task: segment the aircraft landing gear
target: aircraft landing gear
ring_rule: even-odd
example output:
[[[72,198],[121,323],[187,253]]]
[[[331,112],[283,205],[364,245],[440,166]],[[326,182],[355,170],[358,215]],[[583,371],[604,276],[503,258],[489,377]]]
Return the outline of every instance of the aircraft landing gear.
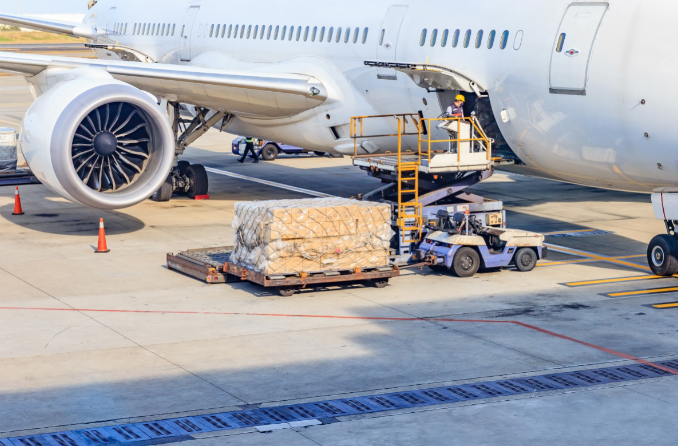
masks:
[[[207,174],[203,165],[199,164],[191,164],[185,161],[180,161],[178,166],[174,168],[163,185],[151,198],[152,201],[163,202],[170,201],[173,194],[185,195],[192,199],[198,196],[207,195],[209,186]]]
[[[176,146],[175,153],[176,158],[184,153],[185,148],[207,132],[210,128],[214,127],[221,131],[225,130],[232,121],[234,116],[221,111],[195,107],[195,116],[191,119],[182,117],[182,111],[187,114],[186,110],[178,103],[167,102],[166,106],[168,117],[172,123]],[[182,160],[177,162],[177,166],[173,168],[164,184],[150,199],[160,202],[169,201],[173,194],[184,194],[193,200],[197,196],[207,195],[209,186],[208,179],[204,166]]]
[[[654,274],[660,276],[671,276],[678,273],[678,241],[676,238],[674,222],[670,220],[665,221],[668,234],[663,234],[653,237],[648,246],[647,253],[648,264]]]

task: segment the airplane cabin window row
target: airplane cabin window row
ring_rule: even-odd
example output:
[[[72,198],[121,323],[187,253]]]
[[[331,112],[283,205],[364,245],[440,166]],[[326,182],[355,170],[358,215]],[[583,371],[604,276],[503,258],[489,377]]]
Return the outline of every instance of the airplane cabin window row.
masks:
[[[464,34],[461,42],[464,48],[468,48],[471,43],[473,31],[468,28]],[[460,30],[456,29],[452,34],[450,43],[452,48],[456,48],[460,42]],[[475,35],[474,44],[475,48],[480,48],[483,43],[484,30],[478,30]],[[509,31],[505,30],[500,36],[499,45],[499,49],[505,49],[508,41]],[[450,38],[450,31],[446,29],[441,33],[440,44],[441,47],[446,47]],[[497,31],[493,30],[487,34],[487,48],[491,49],[494,45]],[[436,46],[438,39],[438,29],[433,29],[431,33],[429,42],[431,47]],[[420,46],[424,46],[427,41],[428,30],[423,28],[419,42]],[[383,39],[384,30],[382,30],[382,41]],[[384,43],[380,41],[380,44]]]
[[[149,23],[138,23],[134,25],[132,33],[134,35],[143,35],[166,36],[174,36],[176,27],[176,24],[163,24],[159,23],[155,24]]]
[[[251,25],[201,24],[198,31],[198,37],[209,38],[227,38],[280,40],[297,41],[302,41],[321,42],[325,41],[338,43],[342,41],[347,44],[350,40],[355,44],[360,40],[362,44],[366,44],[369,28],[361,28],[325,27],[295,26]]]

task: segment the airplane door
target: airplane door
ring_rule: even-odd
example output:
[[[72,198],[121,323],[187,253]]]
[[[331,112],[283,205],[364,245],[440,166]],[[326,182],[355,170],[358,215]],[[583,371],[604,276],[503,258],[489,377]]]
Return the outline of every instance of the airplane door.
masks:
[[[181,35],[180,36],[180,56],[182,61],[191,61],[191,49],[192,29],[199,10],[201,6],[193,6],[188,9],[183,22]]]
[[[608,7],[608,3],[577,3],[570,5],[566,11],[559,27],[552,52],[550,66],[550,93],[585,95],[588,69],[592,49],[599,26]]]
[[[400,5],[394,5],[389,8],[382,23],[378,38],[376,54],[376,60],[381,61],[392,62],[397,61],[397,43],[402,22],[408,9],[408,6]],[[391,68],[384,68],[378,67],[377,72],[378,78],[396,80],[396,71]]]

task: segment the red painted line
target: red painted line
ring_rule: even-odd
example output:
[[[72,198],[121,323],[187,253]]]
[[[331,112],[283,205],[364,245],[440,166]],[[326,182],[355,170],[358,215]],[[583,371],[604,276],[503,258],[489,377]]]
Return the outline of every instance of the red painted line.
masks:
[[[532,325],[518,321],[506,320],[459,319],[441,318],[409,318],[387,317],[352,316],[318,315],[294,314],[260,313],[221,312],[199,311],[171,311],[149,310],[126,310],[102,309],[56,308],[26,307],[0,307],[0,310],[52,311],[80,312],[120,313],[143,314],[171,314],[204,315],[250,316],[273,317],[283,317],[308,318],[362,320],[385,321],[422,321],[445,322],[513,324],[555,337],[580,344],[612,355],[654,367],[678,376],[678,371],[640,358],[580,340]]]

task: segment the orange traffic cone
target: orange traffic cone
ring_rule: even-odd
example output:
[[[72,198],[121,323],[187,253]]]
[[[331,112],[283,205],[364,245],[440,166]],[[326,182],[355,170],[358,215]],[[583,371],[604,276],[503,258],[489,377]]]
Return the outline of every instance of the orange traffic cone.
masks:
[[[94,253],[107,253],[111,251],[107,248],[107,246],[105,234],[103,218],[101,218],[100,221],[99,234],[98,245],[97,249]]]
[[[24,213],[22,209],[21,203],[18,186],[17,185],[15,192],[15,202],[14,211],[12,215],[24,215]]]

